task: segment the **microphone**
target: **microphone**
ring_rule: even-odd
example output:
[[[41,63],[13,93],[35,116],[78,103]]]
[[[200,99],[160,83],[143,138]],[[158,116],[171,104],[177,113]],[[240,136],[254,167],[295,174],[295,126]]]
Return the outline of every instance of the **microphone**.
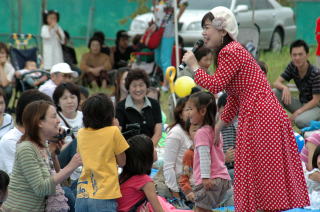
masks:
[[[192,49],[193,54],[195,52],[204,45],[204,41],[200,39],[201,40],[199,40],[195,43],[193,48]],[[186,65],[183,61],[179,66],[179,70],[182,71],[186,66]]]

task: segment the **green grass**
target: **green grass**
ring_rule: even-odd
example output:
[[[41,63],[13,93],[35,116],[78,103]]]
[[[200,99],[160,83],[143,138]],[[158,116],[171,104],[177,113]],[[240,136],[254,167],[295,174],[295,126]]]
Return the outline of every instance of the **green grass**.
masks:
[[[268,74],[267,76],[269,81],[271,85],[282,72],[283,72],[290,61],[289,49],[288,47],[284,47],[281,52],[261,52],[259,60],[260,60],[266,63],[268,67]],[[169,115],[168,101],[170,94],[171,93],[166,93],[162,92],[160,101],[162,110],[164,111],[168,118],[167,121],[169,124],[171,121],[171,119]],[[82,54],[86,53],[89,49],[86,47],[78,47],[77,49],[76,47],[77,58],[80,64]],[[104,92],[110,95],[110,94],[114,93],[112,88],[108,88],[107,90],[101,89],[90,89],[91,94],[99,92]],[[315,64],[316,59],[315,56],[315,47],[311,47],[310,50],[310,55],[309,60],[311,64]]]

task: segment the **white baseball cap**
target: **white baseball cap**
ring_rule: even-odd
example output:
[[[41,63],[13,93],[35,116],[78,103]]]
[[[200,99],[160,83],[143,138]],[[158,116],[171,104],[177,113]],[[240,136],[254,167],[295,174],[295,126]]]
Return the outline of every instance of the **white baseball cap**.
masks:
[[[238,24],[236,19],[234,15],[231,10],[227,8],[222,6],[220,6],[213,8],[210,12],[213,14],[214,18],[212,22],[213,25],[216,29],[221,30],[225,30],[233,40],[237,41],[238,31]]]
[[[56,73],[71,74],[74,78],[78,77],[78,73],[76,72],[71,70],[70,66],[66,63],[59,63],[54,65],[53,65],[51,69],[50,74]]]

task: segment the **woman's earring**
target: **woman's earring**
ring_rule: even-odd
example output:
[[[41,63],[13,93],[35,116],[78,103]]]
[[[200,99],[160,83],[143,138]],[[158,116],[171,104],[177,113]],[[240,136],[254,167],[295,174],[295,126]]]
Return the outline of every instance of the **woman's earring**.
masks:
[[[222,36],[221,39],[221,45],[223,45],[224,41],[224,36]]]

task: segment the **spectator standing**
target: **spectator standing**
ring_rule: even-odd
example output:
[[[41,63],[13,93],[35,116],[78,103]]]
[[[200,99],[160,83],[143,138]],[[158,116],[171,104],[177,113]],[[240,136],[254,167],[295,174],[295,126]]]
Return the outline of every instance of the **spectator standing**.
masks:
[[[61,45],[64,44],[65,36],[64,32],[58,23],[59,21],[60,16],[58,12],[54,10],[51,10],[43,14],[43,24],[44,24],[41,29],[41,36],[43,43],[43,55],[44,69],[49,70],[51,69],[53,65],[64,62],[63,58],[63,54]]]
[[[118,126],[114,126],[114,110],[113,103],[107,95],[103,94],[98,94],[90,97],[86,100],[83,106],[83,116],[84,128],[80,129],[78,133],[78,149],[83,161],[83,168],[78,182],[76,206],[76,212],[88,212],[117,211],[117,206],[116,199],[122,197],[118,179],[118,170],[117,165],[123,167],[126,163],[125,150],[129,148],[129,146],[119,130]]]

